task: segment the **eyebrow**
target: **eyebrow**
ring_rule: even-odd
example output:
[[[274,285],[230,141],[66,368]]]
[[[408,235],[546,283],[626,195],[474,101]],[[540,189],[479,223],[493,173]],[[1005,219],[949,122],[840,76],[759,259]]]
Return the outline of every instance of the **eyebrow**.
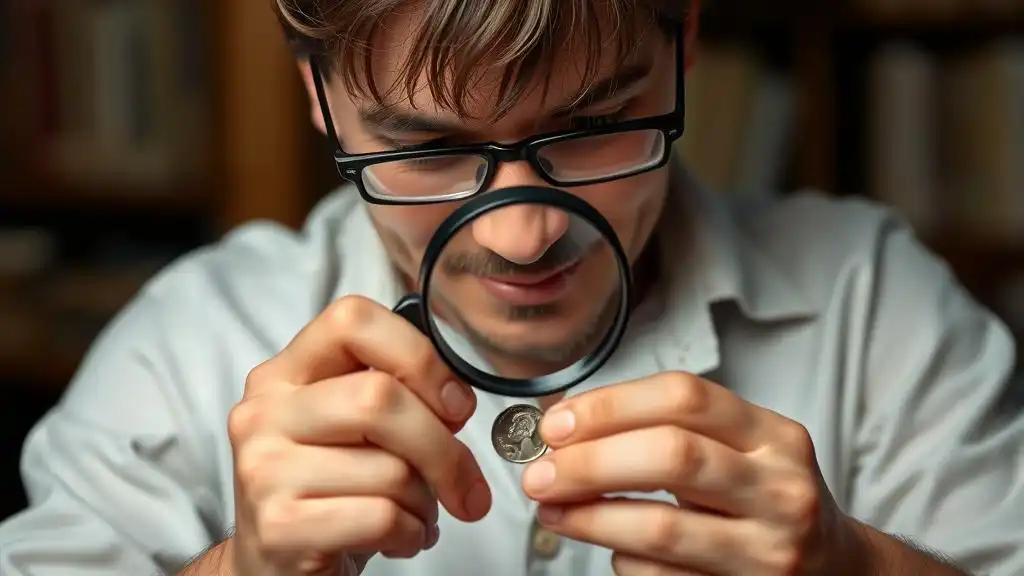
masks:
[[[393,134],[413,133],[444,134],[465,132],[465,127],[459,123],[399,109],[392,105],[375,105],[359,110],[360,121],[366,126],[376,131]],[[556,118],[570,116],[576,109],[588,107],[607,101],[631,89],[651,75],[652,68],[651,64],[633,64],[621,68],[611,75],[588,87],[576,101],[558,106],[550,114]]]
[[[648,63],[623,66],[613,74],[599,81],[586,89],[576,102],[563,105],[556,108],[552,115],[556,117],[568,116],[573,113],[576,109],[589,107],[612,99],[621,94],[630,90],[647,78],[652,73],[652,66]]]
[[[457,123],[397,109],[393,106],[374,106],[359,111],[361,123],[377,131],[388,133],[449,133],[463,131],[464,127]]]

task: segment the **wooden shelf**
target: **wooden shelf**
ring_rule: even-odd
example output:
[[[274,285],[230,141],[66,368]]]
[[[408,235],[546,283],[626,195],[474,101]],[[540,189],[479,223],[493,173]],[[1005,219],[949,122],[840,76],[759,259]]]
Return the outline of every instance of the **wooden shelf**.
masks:
[[[969,11],[962,14],[942,14],[930,15],[926,13],[916,14],[912,13],[885,15],[852,12],[846,15],[837,17],[835,23],[838,27],[856,30],[959,33],[966,32],[985,32],[994,34],[1009,33],[1020,33],[1024,28],[1024,10],[1014,14],[1000,14]]]
[[[825,29],[832,31],[879,34],[917,34],[921,33],[953,35],[958,34],[985,35],[1021,34],[1024,29],[1024,9],[1011,13],[982,12],[973,10],[962,13],[939,13],[915,12],[879,14],[852,9],[831,8],[820,5],[806,6],[801,2],[792,2],[782,9],[773,4],[765,4],[759,9],[738,0],[724,0],[711,8],[706,9],[702,19],[702,30],[713,37],[774,32],[788,33],[797,30]]]
[[[77,353],[65,351],[56,354],[52,352],[41,349],[30,354],[8,355],[0,355],[0,380],[21,383],[41,389],[54,394],[60,394],[69,384],[85,354],[85,349]]]
[[[941,237],[924,238],[924,243],[948,263],[958,279],[978,300],[987,305],[997,304],[1004,281],[1016,274],[1024,274],[1024,242],[996,241],[986,241],[967,235],[950,233]]]
[[[212,198],[204,186],[154,187],[119,185],[75,185],[55,183],[23,183],[6,186],[0,197],[0,210],[76,210],[80,209],[114,211],[164,211],[172,213],[197,213],[208,209]]]
[[[21,293],[16,292],[6,295],[14,304],[2,318],[5,341],[0,343],[0,380],[12,380],[61,391],[70,381],[95,336],[138,292],[157,271],[156,266],[140,264],[136,266],[113,269],[63,269],[49,273],[53,280],[36,287],[25,287]]]
[[[926,244],[939,254],[946,258],[955,266],[959,268],[966,268],[974,270],[991,269],[996,272],[1003,271],[1019,270],[1024,271],[1024,242],[988,240],[982,240],[973,235],[955,234],[948,234],[941,237],[933,237],[925,239]]]
[[[37,308],[24,302],[29,311],[15,317],[8,310],[3,319],[5,332],[0,350],[0,382],[37,387],[52,392],[60,392],[66,387],[84,355],[85,348],[68,350],[69,346],[57,346],[54,329]]]

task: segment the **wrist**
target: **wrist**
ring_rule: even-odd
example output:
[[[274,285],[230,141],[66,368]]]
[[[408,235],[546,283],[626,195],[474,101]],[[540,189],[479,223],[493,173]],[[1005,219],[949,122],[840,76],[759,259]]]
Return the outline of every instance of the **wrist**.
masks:
[[[844,518],[847,528],[844,533],[843,552],[843,567],[840,573],[846,576],[874,576],[882,574],[881,567],[885,564],[879,559],[883,554],[874,535],[879,534],[870,527],[851,517]]]
[[[178,576],[235,576],[234,563],[235,548],[233,538],[228,538],[209,549],[179,572]]]
[[[956,566],[954,560],[937,551],[931,550],[907,538],[890,535],[851,518],[851,528],[848,545],[850,557],[853,561],[849,564],[851,571],[841,572],[846,576],[883,576],[891,574],[927,574],[931,576],[970,576],[967,572]]]
[[[840,526],[835,537],[832,557],[828,563],[830,567],[826,574],[841,576],[877,576],[878,572],[877,551],[873,541],[870,528],[852,517],[844,516],[839,521]]]

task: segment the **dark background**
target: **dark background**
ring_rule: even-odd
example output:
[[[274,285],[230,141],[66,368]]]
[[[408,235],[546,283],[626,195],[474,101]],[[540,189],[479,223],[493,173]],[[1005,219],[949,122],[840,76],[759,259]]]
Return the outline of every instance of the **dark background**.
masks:
[[[265,2],[246,0],[4,0],[0,5],[0,68],[5,102],[0,107],[0,379],[5,393],[0,406],[0,519],[26,505],[18,476],[18,458],[26,431],[59,397],[96,332],[159,266],[245,222],[264,217],[296,227],[316,200],[338,183],[321,138],[313,132],[294,64]],[[771,194],[812,186],[833,194],[873,196],[906,212],[926,240],[957,269],[966,286],[1019,330],[1024,289],[1024,204],[1008,196],[1024,197],[1024,177],[1011,166],[1024,156],[1024,63],[1019,44],[1024,34],[1024,1],[876,0],[859,5],[831,2],[708,0],[703,19],[705,49],[691,80],[688,131],[680,148],[701,175],[726,193]],[[927,81],[960,63],[960,93]],[[935,105],[938,111],[917,117],[921,107]],[[947,115],[958,105],[972,113]]]

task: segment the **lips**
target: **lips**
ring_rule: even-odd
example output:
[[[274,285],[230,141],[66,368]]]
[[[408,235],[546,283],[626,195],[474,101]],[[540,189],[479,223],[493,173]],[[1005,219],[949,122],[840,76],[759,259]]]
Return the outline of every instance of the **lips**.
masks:
[[[481,283],[492,295],[513,305],[520,306],[534,306],[546,304],[557,300],[567,293],[570,283],[570,279],[579,266],[579,261],[567,264],[556,270],[534,275],[492,276],[478,278]]]

